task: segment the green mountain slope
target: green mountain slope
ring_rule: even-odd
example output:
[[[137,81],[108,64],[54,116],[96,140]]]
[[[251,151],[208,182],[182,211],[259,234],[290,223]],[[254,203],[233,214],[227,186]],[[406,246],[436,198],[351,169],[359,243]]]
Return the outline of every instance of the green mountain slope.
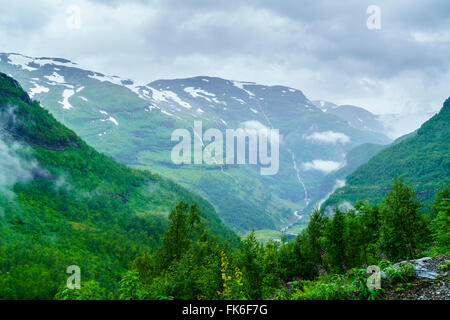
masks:
[[[379,199],[385,195],[395,176],[402,178],[417,191],[418,196],[427,201],[431,200],[433,196],[440,186],[450,182],[450,97],[445,102],[440,112],[425,123],[416,132],[396,141],[389,147],[381,151],[369,161],[347,177],[346,186],[335,191],[324,204],[324,207],[337,205],[342,202],[369,199],[374,200]]]
[[[300,212],[322,193],[320,189],[322,181],[330,172],[344,164],[345,156],[352,148],[364,143],[386,144],[392,142],[385,134],[373,130],[374,115],[351,117],[341,117],[318,108],[299,90],[282,86],[270,86],[204,76],[184,79],[158,80],[141,86],[131,80],[87,70],[67,60],[52,58],[34,58],[16,54],[0,53],[0,71],[10,74],[58,120],[73,130],[85,141],[96,149],[131,167],[150,170],[176,182],[211,202],[219,215],[228,226],[241,233],[254,229],[265,229],[278,230],[297,220],[296,212]],[[224,133],[226,129],[244,128],[248,129],[265,127],[279,129],[282,137],[280,147],[279,172],[272,176],[262,176],[258,165],[190,165],[176,166],[171,160],[171,150],[178,143],[170,140],[174,129],[183,128],[198,138],[202,132],[193,133],[193,123],[202,120],[203,131],[213,127]]]
[[[161,235],[166,228],[168,211],[180,200],[198,203],[207,227],[219,238],[235,240],[235,235],[221,223],[211,204],[176,184],[151,173],[131,169],[97,152],[64,126],[56,121],[38,102],[32,101],[15,80],[0,72],[0,299],[34,298],[52,298],[57,290],[67,279],[66,268],[70,265],[79,265],[84,280],[94,278],[107,288],[113,286],[135,256],[144,252],[151,252],[159,244]]]
[[[357,146],[346,155],[346,165],[342,168],[338,170],[327,175],[324,179],[321,185],[321,193],[319,196],[321,200],[318,201],[319,204],[323,203],[330,194],[336,189],[343,186],[345,182],[346,177],[356,170],[360,166],[368,161],[374,156],[381,150],[387,147],[386,145],[383,145],[368,143]],[[312,205],[307,209],[312,210],[317,202],[312,202]]]

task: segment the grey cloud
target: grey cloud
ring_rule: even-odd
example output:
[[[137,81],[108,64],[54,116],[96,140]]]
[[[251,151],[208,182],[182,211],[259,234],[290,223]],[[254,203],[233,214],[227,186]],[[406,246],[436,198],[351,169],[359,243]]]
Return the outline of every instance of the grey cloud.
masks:
[[[24,182],[32,179],[33,175],[33,171],[39,170],[37,165],[37,161],[25,159],[24,154],[27,155],[27,153],[22,146],[16,143],[8,144],[1,140],[0,141],[0,193],[9,197],[13,196],[11,188],[18,182]]]
[[[405,112],[436,109],[448,93],[447,83],[450,77],[448,56],[450,52],[450,6],[447,0],[412,1],[402,0],[393,1],[351,0],[343,2],[318,0],[312,1],[286,0],[282,1],[262,0],[229,1],[221,0],[136,0],[128,1],[86,0],[72,1],[82,7],[82,27],[78,32],[64,30],[65,8],[68,4],[58,0],[46,0],[32,6],[26,1],[0,1],[10,18],[0,18],[0,44],[4,51],[15,51],[34,56],[59,56],[71,59],[103,73],[117,74],[146,82],[162,78],[208,75],[271,84],[282,84],[302,89],[309,98],[325,99],[341,103],[361,104],[375,112]],[[366,7],[374,3],[381,7],[382,30],[373,31],[366,29]],[[422,33],[426,41],[419,41],[413,37],[416,32]]]

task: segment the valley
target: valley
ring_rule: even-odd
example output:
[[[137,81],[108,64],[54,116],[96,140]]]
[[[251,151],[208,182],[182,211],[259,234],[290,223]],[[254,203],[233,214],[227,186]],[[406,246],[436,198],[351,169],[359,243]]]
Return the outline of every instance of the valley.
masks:
[[[447,284],[449,203],[449,132],[450,98],[445,101],[440,111],[416,131],[387,145],[368,143],[358,145],[345,154],[345,165],[331,170],[323,179],[323,184],[337,182],[332,188],[322,187],[331,194],[319,209],[312,209],[307,223],[302,223],[307,208],[315,203],[304,197],[304,208],[287,210],[285,224],[279,232],[273,228],[261,228],[240,237],[224,224],[211,203],[180,185],[143,167],[139,170],[130,168],[95,150],[28,96],[16,80],[0,72],[0,151],[2,155],[0,163],[0,299],[116,300],[235,299],[315,300],[320,299],[396,299],[400,297],[435,299],[447,298],[447,293],[439,294]],[[384,289],[371,289],[367,283],[367,269],[358,267],[363,263],[377,264],[385,274]],[[68,265],[83,271],[83,283],[78,291],[66,287],[64,271]],[[322,131],[305,136],[305,140],[330,139],[342,141],[341,152],[351,140],[347,135]],[[110,118],[99,120],[120,127],[123,118],[102,109],[99,113]],[[291,176],[301,180],[294,152],[285,148],[292,161]],[[246,190],[239,175],[232,175],[237,190]],[[201,175],[211,168],[203,164],[193,168]],[[228,164],[215,171],[228,174],[234,167]],[[431,270],[423,270],[424,261],[434,261]],[[330,162],[313,160],[310,165],[326,166]],[[433,277],[432,285],[422,280],[424,273]],[[229,192],[210,184],[214,191]],[[423,257],[411,262],[408,257]],[[283,279],[297,279],[286,284]],[[413,289],[404,291],[403,284]]]
[[[147,169],[173,180],[210,201],[226,224],[239,233],[262,229],[281,230],[297,219],[293,212],[302,212],[298,223],[305,224],[310,210],[333,190],[337,180],[332,181],[334,173],[347,167],[346,155],[361,144],[370,143],[385,145],[391,142],[389,134],[378,117],[359,107],[338,106],[328,103],[309,100],[300,90],[281,86],[266,86],[253,83],[206,77],[154,81],[145,85],[139,85],[130,80],[86,70],[67,60],[56,58],[35,58],[14,54],[0,54],[0,70],[15,77],[33,99],[37,99],[58,120],[76,132],[92,146],[122,163],[138,169]],[[176,166],[171,160],[171,151],[175,144],[170,138],[175,129],[191,130],[195,121],[202,121],[203,130],[218,129],[224,134],[227,129],[278,129],[280,136],[279,170],[274,176],[262,176],[260,165],[205,164]]]

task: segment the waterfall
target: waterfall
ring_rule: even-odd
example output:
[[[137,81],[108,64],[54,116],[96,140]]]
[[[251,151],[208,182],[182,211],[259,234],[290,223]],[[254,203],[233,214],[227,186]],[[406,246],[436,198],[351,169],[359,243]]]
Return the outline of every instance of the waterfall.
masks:
[[[300,175],[300,170],[297,165],[295,157],[295,155],[292,151],[291,149],[287,148],[287,149],[291,156],[292,157],[293,167],[296,172],[296,176],[298,181],[301,185],[303,187],[304,193],[304,198],[306,205],[309,205],[310,201],[310,200],[308,197],[308,192],[306,187]]]

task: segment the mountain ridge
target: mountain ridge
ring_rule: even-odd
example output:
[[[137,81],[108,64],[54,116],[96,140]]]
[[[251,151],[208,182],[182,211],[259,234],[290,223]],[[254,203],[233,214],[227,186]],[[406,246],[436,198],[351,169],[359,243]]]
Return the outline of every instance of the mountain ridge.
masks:
[[[280,229],[297,219],[296,211],[300,211],[319,195],[321,182],[329,172],[345,165],[345,154],[358,145],[365,143],[388,144],[391,140],[383,134],[352,126],[349,122],[333,114],[325,113],[314,105],[300,90],[282,86],[265,86],[250,82],[235,81],[212,77],[199,77],[171,80],[157,80],[143,86],[135,83],[131,80],[80,69],[67,60],[54,62],[43,59],[22,58],[0,53],[0,70],[14,74],[21,84],[59,120],[74,130],[91,145],[121,162],[136,168],[149,169],[177,182],[192,191],[198,193],[212,203],[223,220],[237,231],[247,231],[253,229]],[[258,167],[246,166],[174,166],[170,159],[171,133],[178,128],[184,128],[190,131],[194,121],[203,121],[204,129],[217,128],[223,132],[228,128],[244,128],[254,126],[280,129],[282,140],[280,147],[280,169],[277,175],[272,177],[260,177]]]

